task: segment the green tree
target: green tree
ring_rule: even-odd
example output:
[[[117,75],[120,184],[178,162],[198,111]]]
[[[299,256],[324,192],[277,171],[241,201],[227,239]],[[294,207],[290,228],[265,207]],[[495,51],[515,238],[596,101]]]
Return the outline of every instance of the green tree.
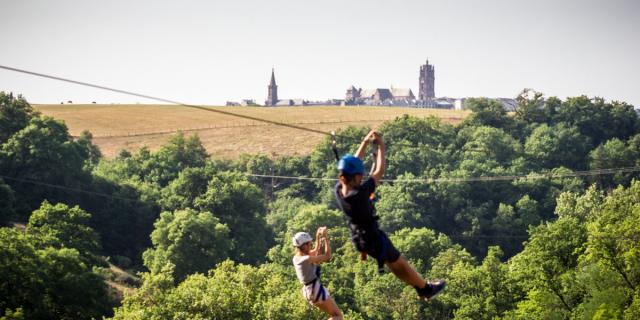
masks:
[[[514,129],[514,120],[508,116],[504,106],[497,100],[486,98],[470,98],[465,101],[465,108],[474,112],[463,121],[463,126],[488,126],[502,129],[508,131]]]
[[[246,176],[237,172],[230,171],[216,174],[208,183],[206,192],[194,199],[194,206],[197,210],[211,212],[230,228],[230,236],[234,243],[231,257],[235,262],[250,263],[255,263],[263,260],[267,250],[273,242],[273,236],[269,231],[265,222],[266,208],[264,196],[257,186],[249,182]],[[258,238],[261,241],[253,241]]]
[[[275,235],[279,235],[287,231],[287,222],[294,218],[301,209],[312,204],[300,198],[290,197],[280,197],[274,201],[269,203],[268,212],[266,216],[266,223]]]
[[[594,184],[583,193],[579,193],[570,191],[564,192],[557,197],[557,206],[555,212],[560,218],[567,217],[571,217],[576,219],[582,223],[586,222],[592,215],[592,212],[601,206],[605,196],[603,191],[598,189]]]
[[[172,272],[169,265],[160,274],[143,274],[144,284],[135,293],[126,297],[122,306],[116,310],[114,319],[280,319],[284,318],[303,319],[322,319],[325,314],[310,306],[302,297],[299,284],[290,270],[274,264],[265,264],[259,268],[234,263],[228,260],[219,264],[206,275],[199,274],[191,275],[177,286],[173,286]]]
[[[434,117],[422,119],[405,115],[392,121],[384,123],[379,129],[385,136],[387,167],[387,175],[395,177],[408,172],[416,175],[420,175],[433,169],[442,170],[446,168],[449,163],[449,151],[445,148],[455,140],[456,134],[453,126],[444,123]]]
[[[231,250],[231,241],[229,237],[229,228],[208,212],[198,212],[188,209],[172,212],[163,212],[155,225],[155,229],[151,235],[154,247],[145,251],[144,256],[145,266],[154,273],[159,273],[168,262],[175,266],[173,277],[180,282],[192,273],[205,273],[214,266],[228,257]]]
[[[104,254],[112,257],[123,256],[130,260],[135,267],[142,267],[142,252],[152,245],[149,236],[153,230],[153,224],[159,215],[160,209],[156,202],[147,198],[144,193],[149,191],[141,191],[139,185],[123,182],[122,184],[111,181],[100,176],[94,176],[93,187],[94,192],[110,196],[108,197],[95,195],[83,197],[81,206],[91,213],[90,227],[98,233]],[[130,265],[119,265],[124,268]]]
[[[275,178],[270,181],[270,187],[277,197],[288,197],[302,198],[308,201],[312,200],[316,194],[315,184],[311,181],[300,180],[282,179]],[[293,156],[289,157],[284,157],[276,159],[275,162],[276,174],[284,176],[309,176],[309,156]]]
[[[39,115],[22,96],[14,97],[12,93],[7,94],[3,91],[0,91],[0,144],[5,142],[15,133],[23,129],[33,117]]]
[[[618,168],[633,167],[638,158],[638,154],[633,149],[628,147],[624,142],[616,138],[614,138],[597,147],[588,154],[589,168],[593,170]],[[605,187],[614,187],[620,184],[628,185],[634,173],[620,173],[606,176],[598,177],[598,182]]]
[[[37,237],[24,234],[17,230],[9,228],[0,228],[0,316],[7,310],[20,310],[26,319],[86,319],[97,318],[110,315],[112,303],[107,293],[106,285],[102,277],[92,272],[91,268],[86,265],[78,251],[73,248],[61,248],[47,247],[38,250],[33,244],[42,242]],[[12,311],[12,317],[17,315]]]
[[[640,231],[637,227],[640,223],[640,181],[634,181],[630,187],[626,189],[622,187],[615,189],[611,195],[607,197],[601,207],[595,209],[593,220],[588,223],[588,232],[587,259],[596,262],[618,274],[629,289],[636,292],[640,285],[640,248],[637,241],[640,237]]]
[[[146,147],[140,148],[137,153],[121,152],[119,157],[111,161],[102,161],[97,167],[94,173],[105,178],[115,181],[129,181],[146,183],[158,189],[163,188],[176,178],[180,172],[187,168],[204,167],[208,157],[206,151],[197,135],[186,137],[180,132],[170,138],[168,142],[162,146],[157,152],[152,152]]]
[[[0,315],[7,310],[21,308],[28,314],[34,310],[42,308],[43,295],[43,291],[46,285],[39,273],[40,267],[40,262],[35,248],[26,235],[13,228],[0,228]]]
[[[578,259],[584,251],[587,234],[585,226],[577,219],[573,217],[562,217],[552,223],[548,222],[530,229],[530,239],[526,244],[524,250],[510,260],[510,267],[513,272],[513,277],[527,293],[526,299],[518,304],[516,314],[528,314],[532,318],[547,318],[555,314],[559,318],[566,318],[578,307],[584,296],[584,288],[579,285],[576,279],[576,268],[578,264]]]
[[[453,246],[451,240],[443,234],[439,234],[427,228],[406,228],[398,231],[391,235],[391,239],[398,250],[404,257],[413,262],[412,265],[418,269],[420,273],[424,273],[431,268],[433,259],[441,252]]]
[[[421,304],[416,298],[415,289],[408,287],[391,273],[388,273],[381,276],[371,278],[358,284],[354,293],[356,304],[362,315],[369,319],[420,319],[422,316]]]
[[[576,127],[569,127],[561,123],[553,126],[542,124],[535,128],[531,134],[526,139],[524,147],[525,153],[532,163],[534,168],[553,168],[562,166],[574,169],[584,169],[586,164],[585,160],[585,156],[590,147],[589,141],[585,136],[581,135]]]
[[[501,166],[507,166],[518,157],[522,155],[522,147],[518,141],[501,129],[487,126],[478,126],[474,127],[467,127],[461,130],[458,135],[459,143],[461,146],[461,156],[463,161],[484,162],[491,162]],[[466,167],[464,162],[459,165],[462,168]]]
[[[43,298],[44,308],[35,318],[83,319],[92,319],[111,314],[112,302],[109,297],[104,279],[99,275],[92,272],[91,268],[82,262],[82,258],[77,250],[68,248],[56,249],[52,247],[37,251],[42,268],[42,280],[46,285]]]
[[[527,123],[544,123],[550,121],[549,116],[545,111],[545,102],[542,93],[529,89],[524,89],[518,96],[516,100],[518,103],[514,111],[514,119]]]
[[[421,205],[419,199],[416,199],[419,194],[427,191],[423,185],[408,183],[396,183],[392,185],[388,184],[380,185],[377,189],[379,199],[376,204],[377,214],[380,218],[380,227],[387,232],[393,232],[404,227],[409,228],[416,227],[431,226],[433,217],[421,214],[425,211]],[[414,179],[414,175],[409,174],[398,177],[400,179]]]
[[[102,158],[102,154],[98,146],[93,144],[93,136],[90,131],[84,130],[81,134],[76,141],[81,149],[87,154],[86,159],[86,165],[91,168],[98,164],[101,158]]]
[[[494,319],[500,317],[514,306],[518,296],[513,284],[509,279],[507,265],[501,262],[502,252],[498,247],[490,247],[487,256],[480,266],[476,267],[472,265],[461,263],[454,265],[448,283],[446,301],[450,300],[456,307],[454,314],[456,319]]]
[[[70,209],[67,205],[60,203],[54,206],[45,200],[39,209],[33,212],[29,219],[27,226],[27,233],[34,236],[39,242],[38,247],[73,248],[82,254],[84,261],[88,263],[95,262],[96,257],[100,250],[98,235],[88,226],[91,215],[76,206]]]
[[[69,135],[66,127],[63,123],[48,117],[34,117],[29,121],[28,125],[11,136],[5,143],[0,146],[0,174],[10,177],[75,188],[85,189],[90,185],[91,177],[83,168],[87,155],[78,143],[74,142]],[[54,202],[62,202],[69,203],[77,197],[77,193],[59,188],[54,188],[41,184],[20,183],[13,181],[4,181],[11,186],[17,196],[16,203],[16,210],[21,220],[25,222],[29,214],[39,206],[44,198]]]
[[[169,211],[188,208],[193,208],[195,199],[204,194],[207,190],[208,184],[215,174],[215,169],[208,165],[204,167],[187,168],[183,170],[178,174],[177,178],[171,181],[168,186],[162,189],[162,197],[159,201],[163,209]]]
[[[514,198],[523,195],[528,196],[530,200],[534,200],[538,203],[536,214],[543,220],[548,220],[556,218],[553,214],[556,207],[556,200],[562,192],[570,192],[579,193],[583,192],[585,182],[579,177],[562,177],[553,178],[545,177],[540,173],[530,173],[524,178],[514,180],[511,184],[515,191]],[[569,175],[574,174],[572,170],[562,167],[550,169],[549,174],[558,176],[565,175]],[[536,221],[531,224],[537,224]]]
[[[0,177],[0,227],[7,223],[14,218],[14,210],[13,206],[15,199],[13,191],[9,185],[5,184],[3,179]]]
[[[542,219],[539,215],[538,202],[527,195],[525,195],[516,202],[515,206],[500,203],[495,216],[492,221],[492,227],[495,231],[494,235],[496,236],[495,242],[504,244],[507,256],[512,256],[521,251],[523,240],[527,239],[527,235],[526,230],[531,226],[537,225]]]
[[[238,171],[252,174],[275,175],[276,171],[275,165],[273,161],[263,154],[253,155],[243,154],[235,162],[235,167]],[[267,199],[272,199],[275,191],[275,181],[271,179],[257,177],[251,178],[251,182],[261,187],[261,188]]]
[[[168,299],[175,287],[173,275],[173,265],[169,263],[156,273],[141,273],[142,285],[131,293],[125,295],[121,306],[115,309],[113,319],[133,319],[137,320],[152,319],[173,319],[173,312],[167,308],[168,304]]]
[[[172,180],[176,178],[179,173],[186,168],[193,167],[203,167],[208,156],[198,136],[194,135],[187,138],[180,132],[170,138],[169,142],[165,144],[155,153],[151,154],[149,158],[142,162],[140,166],[141,170],[141,176],[144,181],[152,182],[161,187],[165,186]]]
[[[557,118],[559,122],[564,122],[570,126],[575,126],[579,129],[580,133],[590,138],[594,145],[599,145],[603,142],[614,138],[618,138],[622,140],[626,140],[640,130],[640,121],[637,114],[632,106],[625,103],[617,102],[607,103],[603,98],[595,98],[591,99],[585,96],[569,98],[563,102]]]

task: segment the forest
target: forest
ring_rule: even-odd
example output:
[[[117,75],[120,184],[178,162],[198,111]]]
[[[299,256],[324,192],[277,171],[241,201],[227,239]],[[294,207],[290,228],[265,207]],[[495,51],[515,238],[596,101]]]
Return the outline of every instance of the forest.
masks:
[[[415,291],[388,272],[379,274],[374,260],[361,261],[350,240],[346,222],[331,193],[338,174],[329,136],[310,155],[274,158],[259,154],[247,154],[230,161],[208,154],[198,136],[177,134],[155,152],[147,148],[132,151],[122,150],[112,159],[103,157],[88,131],[73,139],[64,123],[36,112],[24,97],[0,91],[0,319],[324,319],[327,315],[310,306],[303,297],[292,263],[291,237],[298,231],[314,232],[320,226],[328,226],[334,253],[330,262],[323,264],[322,280],[348,319],[640,319],[640,119],[632,104],[584,96],[562,99],[522,92],[515,111],[507,113],[499,102],[485,98],[468,99],[467,106],[473,112],[456,126],[431,118],[401,116],[378,127],[387,146],[385,182],[378,188],[377,210],[380,225],[400,251],[427,279],[442,278],[448,282],[445,292],[429,303],[417,299]],[[337,148],[341,154],[353,153],[370,128],[354,126],[337,132]],[[116,267],[129,273],[114,273]]]

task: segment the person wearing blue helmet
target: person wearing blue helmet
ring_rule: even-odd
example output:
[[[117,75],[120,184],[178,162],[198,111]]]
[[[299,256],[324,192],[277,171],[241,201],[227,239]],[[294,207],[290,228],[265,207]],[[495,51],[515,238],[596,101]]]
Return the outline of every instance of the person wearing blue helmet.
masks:
[[[445,281],[441,280],[427,281],[413,268],[394,246],[386,234],[380,229],[377,221],[379,218],[371,198],[385,171],[385,146],[381,135],[372,129],[365,137],[354,155],[348,154],[341,158],[338,164],[339,176],[339,182],[335,185],[334,193],[338,206],[344,213],[348,219],[352,242],[361,254],[361,259],[365,259],[367,254],[375,259],[381,272],[385,264],[396,277],[415,288],[420,298],[429,300],[442,291],[445,286]],[[363,181],[365,170],[363,162],[365,151],[371,140],[376,146],[376,156],[373,170],[369,178]]]

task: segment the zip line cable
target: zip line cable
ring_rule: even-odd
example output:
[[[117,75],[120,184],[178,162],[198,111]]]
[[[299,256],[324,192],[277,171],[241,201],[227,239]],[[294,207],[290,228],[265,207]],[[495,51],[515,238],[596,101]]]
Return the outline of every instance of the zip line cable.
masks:
[[[115,196],[103,193],[90,191],[53,184],[40,182],[33,180],[0,175],[2,179],[15,181],[53,188],[68,191],[82,193],[101,197],[145,204],[145,202],[139,199],[128,198]],[[510,176],[492,177],[495,178],[503,178],[501,180],[523,178],[547,178],[570,177],[584,176],[606,174],[610,174],[622,172],[633,172],[640,171],[640,167],[631,167],[627,168],[607,169],[577,172],[570,174],[548,175],[542,175],[537,177],[525,176]],[[467,236],[460,234],[453,234],[449,235],[442,233],[450,239],[530,239],[530,236],[520,235],[473,235]],[[246,173],[247,176],[270,178],[276,178],[300,180],[327,181],[335,181],[338,179],[326,178],[298,177],[252,174]],[[423,182],[427,180],[434,182],[453,182],[451,181],[436,181],[439,179],[416,179],[404,180],[382,179],[382,181],[391,182]],[[484,180],[487,181],[500,181],[497,179],[493,180]],[[477,180],[467,180],[470,181],[479,181]]]
[[[629,167],[625,168],[616,168],[586,171],[580,171],[572,173],[560,174],[547,174],[511,176],[479,177],[473,178],[445,178],[423,179],[381,179],[382,182],[400,183],[404,182],[427,183],[441,183],[452,182],[456,183],[463,182],[496,181],[505,181],[521,179],[565,178],[570,177],[589,176],[636,172],[640,171],[640,167]],[[2,179],[43,186],[53,188],[109,198],[128,201],[145,203],[138,199],[120,197],[98,192],[96,192],[54,184],[41,182],[34,180],[0,175]],[[304,177],[244,173],[246,176],[260,178],[269,178],[295,180],[314,181],[338,181],[338,179],[332,178]]]
[[[21,69],[8,66],[0,65],[0,69],[4,69],[10,71],[55,80],[99,89],[143,98],[160,102],[172,104],[205,111],[212,112],[229,116],[242,118],[274,125],[286,127],[329,136],[339,137],[346,140],[360,140],[358,138],[335,135],[329,132],[276,121],[220,110],[203,107],[203,106],[188,104],[168,99],[148,95],[120,89],[113,88],[95,84],[70,79],[41,73]],[[401,145],[415,147],[415,145],[398,142],[394,145]]]
[[[600,169],[585,171],[577,171],[569,173],[561,173],[557,174],[549,173],[532,173],[528,175],[489,176],[481,177],[457,178],[436,178],[414,179],[381,179],[380,182],[401,183],[450,183],[473,182],[498,181],[508,181],[520,179],[529,180],[552,178],[563,178],[587,176],[606,175],[620,173],[640,172],[640,167],[623,167],[621,168]],[[335,178],[304,177],[256,174],[246,173],[247,176],[262,178],[272,178],[290,180],[325,181],[339,181]]]
[[[133,92],[50,75],[1,65],[0,69],[7,70],[30,75],[99,89],[147,99],[186,107],[265,123],[329,136],[342,138],[352,140],[353,137],[340,136],[333,133],[299,126],[292,123],[286,123],[209,108]],[[509,181],[519,179],[531,179],[560,178],[601,175],[636,172],[640,171],[640,167],[625,167],[621,168],[602,169],[561,174],[540,174],[460,178],[437,178],[415,179],[381,179],[382,182],[403,183],[448,183],[495,181]],[[41,182],[33,180],[0,175],[2,179],[42,186],[119,200],[144,203],[142,200],[122,197],[59,185]],[[339,179],[329,178],[305,177],[253,174],[245,173],[245,175],[258,178],[270,178],[313,181],[336,181]],[[474,238],[492,239],[499,238],[528,239],[530,236],[504,235],[477,235],[469,237]],[[416,145],[396,142],[391,144],[417,147]],[[465,237],[462,235],[446,236],[453,239]]]
[[[81,189],[67,187],[53,184],[45,183],[40,182],[28,179],[15,178],[6,176],[0,175],[0,178],[10,180],[54,188],[63,190],[76,192],[108,198],[116,199],[121,200],[133,202],[138,202],[144,204],[143,200],[128,198],[120,197],[102,193],[89,191]],[[447,237],[451,239],[468,239],[466,238],[475,239],[529,239],[529,236],[519,235],[479,235],[467,236],[459,234],[453,234],[449,235],[442,233]]]
[[[272,124],[241,123],[243,122],[235,123],[232,122],[231,124],[215,126],[198,127],[179,129],[173,129],[161,131],[153,131],[136,133],[120,134],[104,134],[98,135],[94,133],[93,138],[110,138],[133,137],[155,135],[163,135],[181,132],[204,131],[232,128],[242,128],[251,127],[268,126]],[[343,120],[331,120],[312,122],[314,121],[288,122],[288,124],[303,125],[301,124],[312,125],[335,124],[345,123],[368,122],[379,122],[393,120],[392,118],[381,118],[379,119],[365,119]],[[78,136],[71,135],[76,139]]]
[[[333,137],[339,137],[335,133],[323,131],[261,118],[198,106],[162,98],[104,86],[45,74],[11,67],[0,65],[0,69],[2,69],[35,76],[99,89],[143,98],[182,106],[205,111],[217,113],[229,116],[242,118],[251,120],[320,134]],[[459,178],[438,178],[416,179],[383,179],[380,181],[389,182],[408,182],[429,183],[452,182],[493,181],[506,181],[527,178],[547,178],[570,177],[610,174],[621,172],[633,172],[640,171],[640,167],[631,167],[629,168],[620,168],[604,169],[588,171],[579,171],[568,174],[541,174],[536,177],[521,175],[485,177]],[[247,174],[247,175],[256,177],[307,180],[315,180],[334,181],[338,179],[325,178],[303,177],[277,176],[271,175]],[[393,143],[391,144],[402,145],[401,143]],[[34,180],[30,183],[37,183]],[[65,188],[62,185],[57,187]],[[343,138],[352,138],[350,137],[340,137]]]
[[[189,104],[153,96],[133,92],[89,83],[50,75],[30,71],[11,67],[2,65],[0,65],[0,69],[2,69],[49,79],[100,89],[143,98],[160,102],[168,103],[182,106],[226,115],[230,116],[243,118],[255,121],[263,122],[275,125],[282,126],[305,131],[331,136],[331,133],[323,131],[280,122],[256,117],[244,115],[226,111],[218,110],[196,105]]]
[[[10,180],[19,182],[26,183],[58,189],[97,196],[114,199],[127,201],[144,203],[142,200],[130,198],[121,197],[103,193],[91,191],[54,184],[46,183],[33,180],[29,179],[19,178],[0,175],[0,179],[1,178],[5,180]]]

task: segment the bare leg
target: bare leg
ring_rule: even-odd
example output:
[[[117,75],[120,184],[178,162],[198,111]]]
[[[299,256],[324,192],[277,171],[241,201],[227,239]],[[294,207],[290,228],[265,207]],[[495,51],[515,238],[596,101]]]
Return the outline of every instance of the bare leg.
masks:
[[[415,270],[402,255],[399,259],[392,263],[388,262],[385,263],[396,277],[408,284],[415,287],[423,288],[427,283]]]
[[[322,302],[319,302],[314,305],[318,307],[318,308],[330,315],[330,320],[342,320],[343,316],[339,308],[332,297],[329,297],[328,299]]]

